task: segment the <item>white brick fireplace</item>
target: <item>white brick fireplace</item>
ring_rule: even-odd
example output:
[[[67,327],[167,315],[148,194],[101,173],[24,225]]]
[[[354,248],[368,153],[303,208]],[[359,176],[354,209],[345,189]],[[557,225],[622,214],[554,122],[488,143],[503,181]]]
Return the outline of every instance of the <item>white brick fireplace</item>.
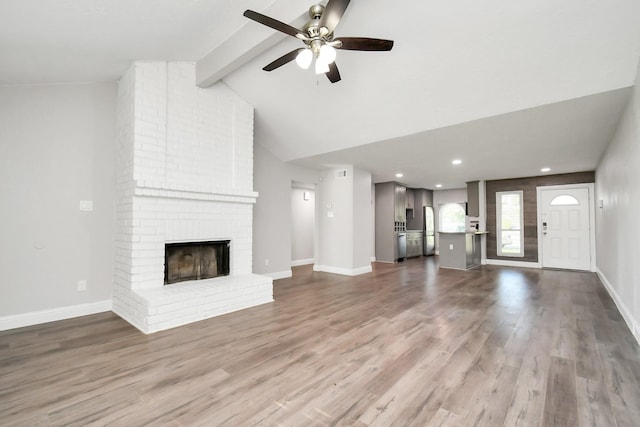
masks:
[[[118,97],[118,150],[115,261],[113,311],[145,333],[150,333],[272,301],[272,278],[252,274],[252,214],[257,195],[253,190],[253,109],[222,83],[205,90],[195,87],[195,65],[190,63],[136,62],[120,81]],[[165,243],[214,241],[230,240],[230,276],[164,285],[164,263]]]

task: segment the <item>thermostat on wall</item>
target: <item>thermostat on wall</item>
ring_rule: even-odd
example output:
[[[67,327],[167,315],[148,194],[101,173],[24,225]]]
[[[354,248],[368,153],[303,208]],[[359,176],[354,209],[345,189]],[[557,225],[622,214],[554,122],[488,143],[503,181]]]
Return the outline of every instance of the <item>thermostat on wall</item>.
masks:
[[[337,178],[342,179],[347,177],[347,170],[345,169],[335,170],[335,178]]]

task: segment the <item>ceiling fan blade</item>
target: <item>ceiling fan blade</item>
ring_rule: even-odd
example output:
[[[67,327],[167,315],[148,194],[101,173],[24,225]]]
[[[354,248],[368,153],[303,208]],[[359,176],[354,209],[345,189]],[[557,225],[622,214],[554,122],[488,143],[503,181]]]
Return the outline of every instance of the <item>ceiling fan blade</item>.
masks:
[[[344,13],[346,9],[349,4],[350,0],[329,0],[322,15],[319,25],[319,28],[326,27],[328,31],[327,34],[333,33],[334,30]]]
[[[300,48],[292,51],[280,57],[264,67],[263,68],[264,71],[272,71],[294,60],[297,56],[300,51],[304,50],[304,48]]]
[[[247,10],[242,14],[246,17],[264,25],[289,35],[300,38],[301,35],[306,38],[299,30],[294,27],[282,22],[267,16],[251,10]]]
[[[328,65],[330,70],[326,73],[325,73],[328,78],[331,82],[331,83],[335,83],[341,80],[341,77],[335,62],[333,62]]]
[[[395,43],[391,40],[388,40],[372,38],[354,37],[341,37],[335,39],[334,42],[341,42],[343,45],[335,45],[336,49],[366,51],[390,51]]]

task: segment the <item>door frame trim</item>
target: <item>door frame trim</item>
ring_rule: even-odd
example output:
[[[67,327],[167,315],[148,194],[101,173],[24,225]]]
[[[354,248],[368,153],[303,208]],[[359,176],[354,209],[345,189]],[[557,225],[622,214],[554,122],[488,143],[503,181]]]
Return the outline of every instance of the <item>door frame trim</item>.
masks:
[[[579,184],[553,185],[549,186],[540,186],[536,187],[537,197],[537,214],[538,248],[538,258],[541,268],[544,268],[543,263],[542,227],[541,224],[541,192],[545,190],[582,189],[587,189],[589,198],[589,212],[590,234],[589,239],[590,249],[590,272],[597,272],[596,251],[595,245],[596,241],[595,218],[595,183],[581,183]]]

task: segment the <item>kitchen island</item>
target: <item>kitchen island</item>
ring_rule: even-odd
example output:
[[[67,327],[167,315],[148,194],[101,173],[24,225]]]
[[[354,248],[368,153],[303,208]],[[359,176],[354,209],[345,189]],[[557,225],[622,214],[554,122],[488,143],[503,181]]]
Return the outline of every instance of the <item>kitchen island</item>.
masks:
[[[481,237],[488,232],[475,231],[473,232],[439,232],[439,267],[446,268],[466,270],[479,266],[481,263]]]

